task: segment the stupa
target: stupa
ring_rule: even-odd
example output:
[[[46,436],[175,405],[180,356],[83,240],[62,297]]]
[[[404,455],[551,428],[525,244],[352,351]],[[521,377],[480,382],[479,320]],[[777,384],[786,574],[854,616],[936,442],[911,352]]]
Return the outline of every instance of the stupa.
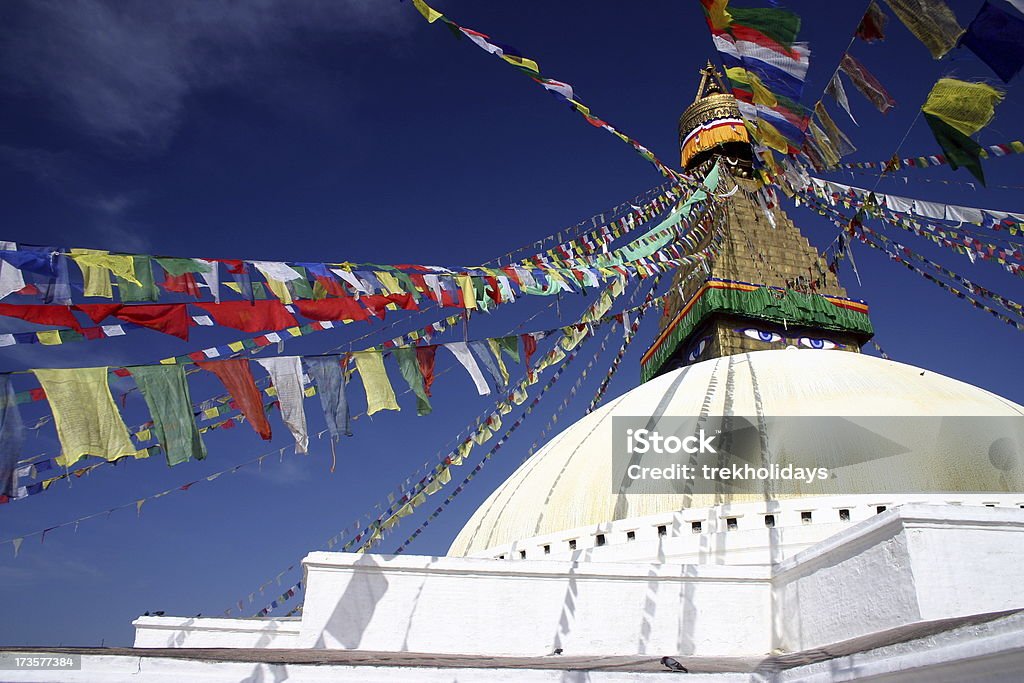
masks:
[[[138,671],[150,680],[490,681],[494,680],[653,681],[674,670],[706,681],[871,681],[1009,680],[1024,669],[1024,471],[1020,451],[1024,434],[953,436],[935,416],[986,418],[1018,426],[1024,408],[990,392],[929,371],[859,352],[873,334],[866,304],[849,298],[831,268],[753,176],[751,145],[734,100],[711,65],[702,71],[696,99],[679,119],[682,168],[695,172],[717,162],[734,181],[724,246],[709,272],[677,278],[656,338],[643,356],[642,384],[568,427],[508,477],[472,515],[443,557],[313,552],[304,559],[306,593],[302,617],[241,619],[138,617],[135,648],[88,655],[81,674],[128,679]],[[905,417],[907,424],[939,425],[882,435],[855,430],[801,441],[786,453],[791,460],[813,465],[827,450],[832,477],[776,495],[754,490],[664,490],[640,482],[627,490],[617,485],[615,419],[641,419],[652,428],[679,416],[738,416],[792,418]]]

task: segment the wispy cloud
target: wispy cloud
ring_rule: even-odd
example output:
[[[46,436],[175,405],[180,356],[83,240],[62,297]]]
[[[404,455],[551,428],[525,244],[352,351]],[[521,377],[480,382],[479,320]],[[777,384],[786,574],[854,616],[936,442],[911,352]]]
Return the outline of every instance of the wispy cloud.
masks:
[[[286,59],[287,48],[304,44],[311,38],[334,34],[393,32],[411,24],[406,6],[377,0],[248,0],[239,3],[226,0],[186,0],[122,3],[99,0],[24,0],[7,3],[0,15],[0,76],[6,89],[48,97],[78,125],[101,138],[133,146],[162,147],[180,124],[189,96],[205,89],[243,83],[257,70]]]
[[[74,559],[49,556],[36,553],[27,555],[16,565],[0,566],[0,582],[9,587],[52,584],[58,582],[89,580],[103,578],[104,574],[97,567]]]

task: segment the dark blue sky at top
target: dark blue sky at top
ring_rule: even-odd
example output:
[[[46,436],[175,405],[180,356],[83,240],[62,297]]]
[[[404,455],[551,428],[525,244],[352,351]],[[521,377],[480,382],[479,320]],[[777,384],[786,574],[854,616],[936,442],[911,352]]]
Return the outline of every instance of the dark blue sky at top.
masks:
[[[409,3],[383,1],[287,2],[64,3],[57,0],[0,4],[0,187],[6,239],[19,242],[210,258],[472,265],[513,250],[609,208],[661,182],[655,170],[615,138],[591,126],[515,70],[437,25],[427,25]],[[157,458],[110,467],[0,510],[0,540],[26,534],[189,482],[271,451],[261,470],[251,467],[132,509],[27,540],[16,560],[9,545],[0,546],[0,590],[8,617],[0,627],[0,644],[129,644],[131,619],[149,609],[180,615],[217,614],[367,512],[409,474],[447,449],[459,431],[490,406],[460,369],[443,375],[435,386],[434,415],[418,418],[408,395],[399,398],[404,410],[357,420],[354,437],[339,445],[339,469],[329,475],[330,449],[315,438],[309,456],[294,456],[278,414],[271,415],[276,439],[265,445],[246,427],[208,435],[209,459],[169,469]],[[478,3],[436,0],[437,9],[538,61],[545,75],[570,82],[595,113],[647,145],[667,163],[677,164],[676,119],[697,88],[697,71],[714,51],[697,1]],[[946,374],[1023,403],[1019,333],[864,247],[854,246],[862,286],[846,264],[841,276],[851,295],[869,301],[878,341],[894,359]],[[938,62],[894,19],[886,43],[851,48],[891,91],[899,106],[884,117],[848,86],[858,127],[830,103],[832,114],[860,149],[850,159],[877,161],[900,149],[903,155],[938,152],[923,120],[910,127],[932,83],[941,75],[996,80],[984,65],[963,49]],[[141,363],[239,339],[243,334],[197,327],[188,343],[143,330],[118,339],[50,347],[9,347],[0,352],[3,369]],[[408,550],[441,555],[474,508],[519,464],[595,349],[593,342],[508,445]],[[1022,212],[1021,157],[986,162],[990,189],[974,189],[966,171],[912,170],[877,184],[881,192]],[[805,100],[813,104],[836,65],[866,3],[793,2],[813,52]],[[568,323],[587,303],[580,297],[564,297],[557,314],[545,299],[525,301],[470,322],[471,338]],[[889,233],[957,271],[1018,301],[1024,297],[1020,279],[904,234]],[[357,335],[383,330],[356,348],[423,325],[425,313],[413,321],[359,324],[287,343],[287,354],[318,353],[346,345]],[[986,145],[1024,137],[1018,124],[1024,108],[1016,81],[980,141]],[[622,336],[616,330],[578,394],[559,418],[560,426],[579,418]],[[638,384],[638,357],[651,339],[657,315],[650,316],[611,387],[614,396]],[[831,224],[786,203],[811,243],[823,248],[837,233]],[[435,496],[378,548],[392,551],[441,500]],[[54,452],[56,439],[51,426],[29,438],[26,454]],[[245,610],[253,613],[301,576],[293,570]],[[140,397],[131,395],[123,412],[129,425],[148,419]],[[217,384],[198,376],[190,383],[196,400],[218,393]],[[951,4],[965,26],[982,2],[958,0]],[[832,173],[833,179],[872,188],[875,177]],[[306,401],[311,431],[324,428],[317,401]],[[1,320],[0,332],[32,328],[17,321]],[[26,420],[42,414],[38,405],[25,409]],[[451,358],[439,355],[439,369],[451,368]],[[351,389],[360,413],[358,382]],[[115,396],[132,386],[118,381]]]

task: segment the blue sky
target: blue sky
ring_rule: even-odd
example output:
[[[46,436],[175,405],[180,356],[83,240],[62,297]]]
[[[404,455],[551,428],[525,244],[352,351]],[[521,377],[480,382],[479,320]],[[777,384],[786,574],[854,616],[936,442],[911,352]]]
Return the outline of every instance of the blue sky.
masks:
[[[438,25],[426,25],[410,4],[375,0],[138,3],[34,1],[0,5],[0,197],[9,241],[197,257],[470,265],[519,248],[661,183],[654,169],[616,139],[590,126],[525,77]],[[130,620],[148,609],[181,615],[218,614],[367,512],[492,404],[476,395],[468,376],[456,369],[436,381],[433,416],[418,418],[407,395],[400,411],[361,419],[339,449],[339,468],[330,475],[328,443],[314,441],[309,456],[294,456],[278,415],[271,416],[276,438],[266,445],[247,427],[208,436],[209,459],[169,469],[156,458],[112,467],[0,510],[0,539],[16,536],[126,503],[272,452],[264,464],[131,509],[26,541],[18,558],[0,546],[0,589],[9,619],[0,624],[0,642],[7,644],[130,644]],[[572,83],[582,102],[672,164],[677,160],[676,117],[693,98],[699,68],[714,51],[697,1],[477,3],[437,0],[437,9],[538,61],[545,75]],[[955,377],[1023,403],[1019,333],[866,248],[854,248],[863,286],[844,265],[842,277],[851,295],[869,301],[879,342],[894,359]],[[832,114],[860,149],[849,159],[875,161],[900,155],[938,152],[924,121],[911,125],[932,83],[941,75],[996,80],[983,64],[963,49],[938,62],[893,18],[886,43],[852,49],[889,89],[899,105],[884,117],[849,87],[858,128],[830,103]],[[53,347],[15,347],[0,352],[3,369],[141,363],[241,338],[242,334],[198,328],[188,343],[145,330],[117,339]],[[486,469],[408,551],[441,555],[472,511],[519,463],[596,348],[589,344],[568,376]],[[1022,212],[1021,157],[986,162],[990,189],[975,191],[966,171],[916,170],[879,182],[879,191]],[[818,98],[858,21],[864,4],[801,1],[788,4],[805,18],[802,34],[813,50],[805,100]],[[905,235],[895,235],[926,255],[1015,300],[1024,298],[1020,279]],[[559,324],[549,301],[526,301],[471,322],[471,337],[505,334],[539,312],[520,332]],[[1024,106],[1015,80],[991,125],[978,136],[983,145],[1018,139]],[[384,325],[366,323],[288,343],[287,354],[321,353]],[[653,335],[653,315],[611,386],[613,396],[638,384],[638,357]],[[836,229],[813,214],[786,204],[793,219],[819,248],[833,241]],[[579,418],[601,373],[593,371],[558,423]],[[379,548],[390,553],[437,503],[433,500]],[[26,453],[51,452],[57,444],[51,427],[30,438]],[[144,403],[133,395],[123,411],[129,425],[146,420]],[[561,300],[561,320],[570,320],[587,302],[577,296]],[[951,2],[962,24],[970,22],[981,1]],[[217,393],[216,383],[195,377],[194,399]],[[829,178],[871,188],[875,178],[832,173]],[[406,331],[396,315],[372,342]],[[306,403],[311,430],[323,428],[318,403]],[[253,613],[281,592],[275,584],[247,610]],[[615,332],[597,368],[614,354],[619,338]],[[30,329],[17,321],[1,320],[0,331]],[[295,570],[282,579],[282,590],[301,576]]]

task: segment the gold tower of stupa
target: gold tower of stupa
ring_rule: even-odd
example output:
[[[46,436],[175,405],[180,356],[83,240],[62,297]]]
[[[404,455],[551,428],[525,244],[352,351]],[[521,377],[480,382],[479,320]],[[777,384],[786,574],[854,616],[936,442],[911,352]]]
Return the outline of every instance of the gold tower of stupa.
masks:
[[[751,351],[791,346],[860,352],[860,346],[874,334],[863,302],[851,300],[820,253],[812,246],[752,172],[753,149],[734,96],[727,91],[719,74],[710,62],[702,71],[695,101],[685,109],[679,121],[679,139],[683,170],[698,174],[717,160],[739,187],[726,201],[727,213],[723,244],[709,272],[695,278],[677,274],[661,320],[659,334],[641,361],[643,380],[697,361]]]

